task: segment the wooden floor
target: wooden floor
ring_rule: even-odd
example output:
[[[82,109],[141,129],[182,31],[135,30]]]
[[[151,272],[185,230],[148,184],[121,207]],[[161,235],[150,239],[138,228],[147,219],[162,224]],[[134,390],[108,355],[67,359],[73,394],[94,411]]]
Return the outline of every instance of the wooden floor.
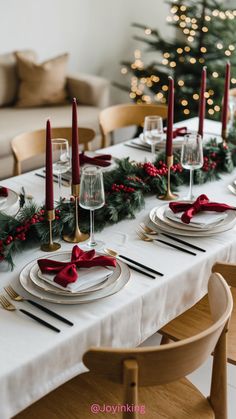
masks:
[[[205,396],[209,396],[210,381],[210,377],[212,361],[212,357],[210,357],[206,363],[200,368],[188,377],[192,383],[198,387],[199,389]],[[236,366],[229,364],[228,365],[228,419],[236,419]],[[152,345],[159,344],[161,339],[161,335],[155,334],[147,340],[140,346],[147,346]]]

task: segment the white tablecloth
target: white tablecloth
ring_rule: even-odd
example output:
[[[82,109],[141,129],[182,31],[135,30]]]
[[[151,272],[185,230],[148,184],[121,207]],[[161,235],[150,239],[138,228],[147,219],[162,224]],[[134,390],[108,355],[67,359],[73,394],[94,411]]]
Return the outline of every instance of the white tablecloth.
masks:
[[[7,419],[40,398],[47,393],[83,370],[81,361],[83,353],[92,345],[122,346],[126,347],[138,345],[165,324],[198,301],[206,292],[208,278],[212,265],[216,260],[235,261],[236,247],[235,229],[215,236],[202,238],[191,238],[191,242],[207,249],[206,254],[199,252],[196,257],[179,252],[158,243],[144,243],[139,240],[135,232],[140,221],[147,221],[149,212],[154,207],[164,203],[153,196],[146,199],[146,207],[138,213],[136,219],[123,221],[118,224],[107,227],[97,236],[103,239],[107,246],[136,259],[164,273],[164,277],[158,277],[153,280],[132,271],[130,281],[122,291],[105,299],[89,304],[72,306],[49,304],[44,304],[74,322],[74,326],[70,327],[48,316],[25,303],[17,303],[18,308],[23,306],[61,328],[61,333],[57,334],[35,323],[18,312],[10,313],[0,308],[0,419]],[[26,296],[18,281],[19,273],[25,264],[35,258],[42,257],[43,253],[36,247],[15,256],[15,268],[11,273],[6,265],[0,264],[0,289],[10,283],[19,291]],[[213,200],[235,204],[235,197],[228,192],[227,186],[236,176],[236,172],[222,176],[222,180],[193,187],[196,194],[205,193]],[[37,201],[42,201],[44,194],[44,180],[31,173],[0,182],[18,192],[23,184],[28,194],[33,194]],[[129,156],[138,161],[150,158],[150,153],[130,148],[121,144],[105,150],[117,157]],[[206,131],[219,131],[219,124],[212,123],[206,124]],[[62,250],[72,249],[71,245],[62,242]],[[195,120],[187,122],[189,126],[194,129]],[[181,188],[180,195],[185,194],[187,188]],[[69,196],[69,188],[64,188],[63,192]]]

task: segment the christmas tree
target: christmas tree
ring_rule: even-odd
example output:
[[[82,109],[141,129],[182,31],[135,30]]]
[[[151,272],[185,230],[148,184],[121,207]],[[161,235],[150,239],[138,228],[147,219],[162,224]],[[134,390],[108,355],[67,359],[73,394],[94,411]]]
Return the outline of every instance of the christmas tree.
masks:
[[[172,75],[175,80],[176,91],[175,98],[175,119],[180,120],[198,115],[198,106],[202,66],[207,66],[207,89],[206,94],[207,104],[206,117],[220,120],[222,98],[224,86],[225,66],[226,61],[230,60],[232,66],[231,81],[231,87],[236,87],[236,43],[235,39],[236,27],[236,10],[227,8],[223,0],[178,0],[166,2],[170,5],[170,13],[167,17],[167,22],[176,28],[176,38],[172,41],[168,41],[160,35],[159,31],[141,24],[132,25],[145,33],[134,38],[148,45],[148,51],[156,52],[157,59],[146,65],[143,62],[140,49],[135,51],[135,60],[131,62],[122,62],[121,74],[131,75],[131,87],[115,84],[123,89],[129,90],[131,98],[137,103],[144,102],[149,103],[153,102],[166,103],[168,92],[168,76]]]

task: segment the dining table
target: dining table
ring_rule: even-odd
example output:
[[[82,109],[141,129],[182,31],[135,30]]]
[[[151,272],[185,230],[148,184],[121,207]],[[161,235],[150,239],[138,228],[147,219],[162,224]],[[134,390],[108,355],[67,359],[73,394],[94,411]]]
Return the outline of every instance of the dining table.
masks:
[[[217,261],[236,262],[236,228],[207,237],[183,237],[189,243],[205,248],[205,252],[196,252],[196,256],[184,253],[158,242],[143,242],[138,236],[136,231],[141,222],[148,224],[150,210],[167,203],[150,194],[145,197],[145,206],[132,218],[123,220],[116,224],[110,224],[101,231],[96,233],[97,238],[103,240],[105,246],[125,255],[161,272],[164,276],[157,276],[153,279],[130,269],[130,279],[123,289],[108,297],[84,304],[67,305],[46,302],[29,295],[20,285],[19,275],[24,266],[31,261],[45,256],[38,245],[28,248],[14,256],[14,267],[12,271],[4,261],[0,265],[0,293],[5,295],[4,286],[11,285],[23,296],[39,302],[43,305],[73,322],[73,326],[66,325],[31,306],[26,302],[13,303],[19,308],[24,308],[60,328],[61,333],[55,333],[23,315],[20,311],[10,312],[0,308],[0,419],[9,419],[57,387],[86,370],[82,362],[83,354],[92,346],[121,347],[136,347],[173,319],[198,302],[207,292],[207,285],[212,266]],[[194,185],[194,195],[206,194],[210,200],[235,205],[236,197],[226,188],[236,177],[236,170],[227,174],[220,174],[220,179],[200,185]],[[1,181],[1,185],[11,189],[19,193],[23,185],[27,195],[32,195],[36,203],[43,204],[45,193],[45,180],[35,175],[37,171],[33,171]],[[150,151],[134,147],[129,140],[101,150],[116,158],[128,158],[139,162],[150,161],[153,157]],[[210,137],[220,135],[221,124],[215,121],[205,120],[205,135]],[[192,130],[197,129],[197,117],[177,124],[177,127],[185,126]],[[73,244],[61,241],[61,250],[72,251]],[[187,194],[188,186],[183,186],[178,189],[179,199]],[[63,196],[69,198],[71,189],[62,185]],[[55,198],[58,194],[56,182],[55,184]]]

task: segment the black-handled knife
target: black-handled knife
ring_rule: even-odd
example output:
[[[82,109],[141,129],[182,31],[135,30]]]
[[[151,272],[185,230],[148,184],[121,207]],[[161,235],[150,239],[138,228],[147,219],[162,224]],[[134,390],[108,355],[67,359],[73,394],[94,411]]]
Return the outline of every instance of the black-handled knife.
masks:
[[[193,252],[186,249],[184,249],[178,246],[168,242],[164,241],[160,239],[153,239],[153,240],[164,244],[168,246],[176,249],[185,253],[196,256],[196,253]]]
[[[157,278],[153,275],[140,269],[136,267],[135,267],[129,263],[126,263],[129,267],[131,269],[144,275],[152,279],[156,279]],[[122,261],[121,258],[120,260]]]
[[[164,274],[160,273],[161,272],[155,270],[140,263],[125,256],[121,255],[118,256],[142,268],[146,269],[146,270],[156,274],[160,276],[164,276]]]
[[[29,299],[25,299],[25,301],[29,302],[29,303],[43,311],[55,318],[71,326],[75,325],[72,322],[58,314],[49,309],[34,301]]]
[[[170,235],[165,233],[160,233],[163,235],[171,239],[187,246],[194,249],[199,251],[206,252],[206,250],[195,245],[189,243],[183,240]]]
[[[59,329],[47,322],[31,313],[23,309],[20,309],[18,310],[27,316],[33,319],[39,323],[52,330],[58,333],[60,333],[60,329]]]

